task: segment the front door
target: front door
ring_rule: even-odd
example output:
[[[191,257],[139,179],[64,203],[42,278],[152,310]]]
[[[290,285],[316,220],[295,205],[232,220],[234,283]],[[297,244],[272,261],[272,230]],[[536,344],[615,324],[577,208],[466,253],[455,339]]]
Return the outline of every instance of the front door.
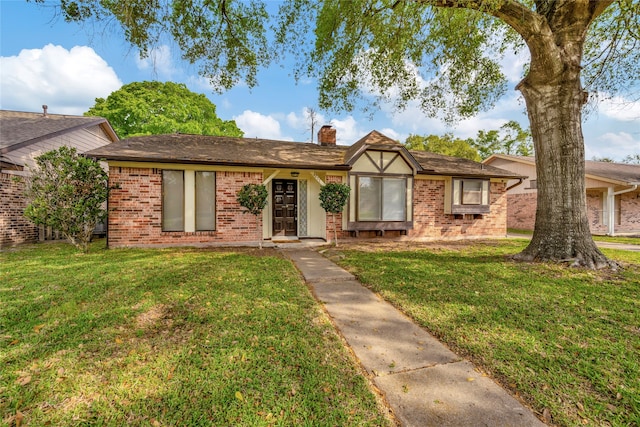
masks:
[[[273,236],[297,236],[297,180],[274,180],[272,189],[273,197]]]

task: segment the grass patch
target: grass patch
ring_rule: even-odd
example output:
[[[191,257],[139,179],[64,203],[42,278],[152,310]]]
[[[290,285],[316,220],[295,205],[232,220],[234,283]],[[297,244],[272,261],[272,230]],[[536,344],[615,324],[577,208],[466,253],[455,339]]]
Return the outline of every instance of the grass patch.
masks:
[[[612,236],[592,235],[594,241],[599,242],[597,241],[605,242],[625,244],[640,245],[640,236]],[[512,229],[508,229],[508,233],[512,234],[531,235],[533,234],[533,230]]]
[[[640,245],[640,237],[634,236],[636,237],[630,236],[593,236],[593,238],[597,243],[597,241],[614,243],[627,244],[636,245]]]
[[[207,250],[185,249],[147,250],[105,250],[96,242],[88,255],[79,254],[68,244],[39,245],[0,252],[0,423],[30,425],[249,425],[253,426],[326,425],[390,425],[368,384],[291,263],[272,250]]]
[[[508,240],[496,242],[443,245],[398,244],[383,247],[343,245],[339,262],[373,290],[394,304],[459,353],[470,358],[525,401],[539,414],[548,408],[555,424],[563,426],[585,425],[640,426],[640,253],[603,250],[610,257],[627,265],[618,273],[571,269],[549,264],[521,264],[510,261],[505,255],[519,252],[527,244],[527,240]]]

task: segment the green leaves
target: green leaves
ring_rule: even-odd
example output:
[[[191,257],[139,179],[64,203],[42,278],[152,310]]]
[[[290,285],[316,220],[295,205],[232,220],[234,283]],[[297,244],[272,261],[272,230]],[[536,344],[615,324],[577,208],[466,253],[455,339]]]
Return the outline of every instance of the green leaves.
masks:
[[[266,206],[268,202],[268,192],[266,186],[262,184],[245,184],[239,191],[237,195],[237,202],[247,210],[243,213],[250,213],[258,218],[258,217]],[[258,221],[258,241],[260,249],[262,249],[262,237],[260,234],[260,228],[262,222]]]
[[[107,216],[104,206],[108,196],[108,176],[97,161],[79,155],[74,148],[63,146],[58,149],[50,151],[36,158],[36,166],[27,182],[26,196],[29,202],[24,215],[36,224],[48,226],[58,230],[77,247],[85,252],[88,250],[88,244],[96,224]]]
[[[406,148],[410,150],[416,150],[425,151],[457,157],[464,158],[476,161],[480,161],[480,156],[477,151],[473,146],[472,140],[463,140],[455,137],[451,134],[446,134],[442,136],[430,135],[425,137],[417,135],[411,135],[406,139],[405,144]]]
[[[267,204],[268,194],[266,187],[262,184],[245,184],[237,194],[237,199],[240,205],[246,209],[245,213],[250,213],[253,215],[260,215]]]
[[[146,81],[127,84],[109,95],[106,99],[98,97],[94,106],[87,111],[85,115],[106,117],[118,135],[122,138],[138,135],[179,133],[206,135],[218,135],[242,137],[243,133],[236,125],[235,120],[224,121],[217,116],[216,107],[205,95],[192,92],[185,85],[169,82]]]
[[[321,187],[320,193],[319,195],[321,207],[327,212],[332,214],[333,220],[334,237],[335,245],[338,246],[337,231],[337,227],[335,215],[341,213],[347,202],[351,188],[347,185],[342,183],[330,183]]]
[[[320,194],[319,194],[321,206],[326,212],[336,214],[341,213],[348,199],[350,191],[350,187],[348,185],[340,183],[330,183],[321,187]]]

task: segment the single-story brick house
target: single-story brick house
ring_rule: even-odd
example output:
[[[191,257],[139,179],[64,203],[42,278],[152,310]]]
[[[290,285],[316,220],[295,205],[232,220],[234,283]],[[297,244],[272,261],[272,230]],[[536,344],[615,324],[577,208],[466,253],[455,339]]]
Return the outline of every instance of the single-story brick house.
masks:
[[[595,234],[640,234],[640,165],[593,161],[585,161],[585,168],[587,209],[591,232]],[[508,206],[508,228],[533,230],[535,223],[535,216],[537,201],[537,177],[534,157],[495,154],[484,160],[485,164],[508,170],[528,177],[524,184],[510,189],[507,194]]]
[[[50,238],[50,230],[41,229],[25,218],[23,214],[26,207],[26,201],[23,194],[25,182],[18,178],[29,175],[29,169],[35,165],[34,158],[48,151],[67,146],[76,148],[78,152],[82,153],[118,140],[117,134],[105,118],[54,114],[47,113],[46,105],[41,113],[0,110],[0,247]]]
[[[237,192],[246,183],[264,183],[269,191],[269,203],[262,216],[263,240],[276,240],[283,238],[319,238],[331,240],[333,231],[331,217],[320,207],[319,194],[322,184],[333,182],[347,183],[351,188],[350,200],[344,212],[338,216],[338,231],[342,236],[401,235],[411,239],[446,239],[504,237],[506,233],[506,183],[520,175],[469,160],[411,150],[374,130],[351,146],[336,146],[336,130],[326,125],[318,133],[318,144],[258,139],[176,134],[134,137],[93,150],[88,155],[109,162],[110,185],[118,187],[110,193],[109,204],[108,243],[110,247],[135,246],[206,245],[257,241],[256,217],[244,213],[236,198]]]

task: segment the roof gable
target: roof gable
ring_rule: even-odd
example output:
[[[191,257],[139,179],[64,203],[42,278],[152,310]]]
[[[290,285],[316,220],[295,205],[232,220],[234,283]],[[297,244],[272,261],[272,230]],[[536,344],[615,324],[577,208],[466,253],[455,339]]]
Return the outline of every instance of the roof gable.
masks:
[[[106,119],[99,117],[91,117],[35,113],[0,110],[0,154],[5,154],[45,139],[51,138],[81,129],[100,125],[113,142],[119,139]]]
[[[345,151],[344,158],[344,163],[352,167],[362,155],[369,150],[376,151],[381,151],[394,152],[398,153],[413,170],[417,171],[421,171],[421,166],[413,157],[405,147],[397,141],[390,138],[377,131],[374,130],[356,142]]]

